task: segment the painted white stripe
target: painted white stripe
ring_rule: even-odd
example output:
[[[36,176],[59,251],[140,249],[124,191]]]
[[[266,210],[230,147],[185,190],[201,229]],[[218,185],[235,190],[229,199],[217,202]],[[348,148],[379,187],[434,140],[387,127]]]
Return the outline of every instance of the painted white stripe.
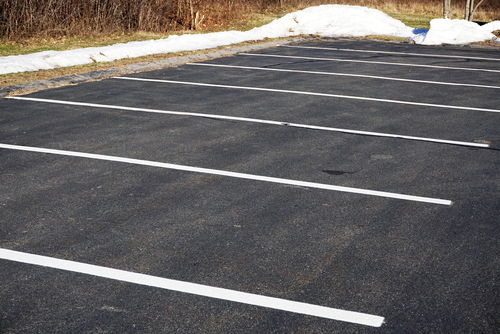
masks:
[[[244,69],[254,70],[271,71],[280,72],[295,73],[314,74],[325,75],[338,76],[355,77],[375,79],[408,82],[428,84],[471,87],[484,88],[500,89],[500,86],[480,85],[476,84],[458,83],[448,82],[432,81],[400,78],[379,76],[356,74],[334,72],[314,71],[297,70],[276,68],[251,67],[249,66],[224,65],[222,64],[200,63],[187,63],[186,65],[206,66],[215,67],[229,68]]]
[[[487,72],[500,73],[500,70],[486,69],[478,68],[456,67],[433,65],[414,64],[406,63],[385,62],[377,61],[373,61],[359,60],[349,59],[329,58],[315,57],[295,56],[291,56],[271,54],[266,54],[262,53],[258,54],[250,53],[239,53],[238,55],[248,56],[267,57],[298,59],[312,60],[325,61],[348,62],[361,63],[378,64],[387,65],[402,66],[415,67],[432,68],[443,69],[455,70],[468,71],[478,71]]]
[[[421,106],[461,110],[478,111],[500,113],[500,109],[492,109],[449,105],[436,104],[415,102],[398,100],[385,99],[366,97],[355,96],[335,94],[300,91],[266,88],[242,86],[238,86],[192,82],[170,80],[152,79],[133,77],[115,77],[111,79],[129,80],[147,82],[166,83],[170,83],[184,85],[200,86],[211,87],[260,91],[307,95],[316,96],[340,98],[388,103]]]
[[[218,119],[236,121],[248,122],[272,125],[285,126],[308,129],[338,132],[351,134],[375,136],[380,137],[398,138],[410,140],[422,141],[439,143],[475,147],[487,148],[491,145],[486,144],[470,142],[447,140],[431,138],[392,134],[357,130],[337,128],[311,125],[270,120],[230,116],[211,114],[173,111],[131,107],[112,105],[68,101],[23,97],[5,97],[11,99],[47,103],[69,105],[122,110],[165,114]]]
[[[384,321],[384,317],[369,314],[350,311],[288,300],[222,288],[176,280],[105,267],[33,254],[0,248],[0,259],[57,269],[105,278],[158,288],[228,301],[269,308],[318,317],[376,327],[380,327]]]
[[[405,55],[422,57],[445,58],[462,59],[481,60],[496,61],[500,61],[500,58],[493,58],[470,56],[461,56],[453,55],[433,54],[417,53],[403,52],[387,51],[375,50],[367,50],[344,48],[320,47],[303,46],[285,45],[278,45],[281,47],[293,48],[308,49],[330,50],[339,51],[353,52],[366,53],[394,54],[401,55]]]
[[[446,205],[454,204],[449,200],[409,195],[387,192],[348,187],[325,184],[281,178],[264,176],[205,168],[144,160],[113,156],[71,151],[25,146],[6,144],[0,143],[0,148],[16,150],[43,153],[84,158],[118,162],[177,170],[200,173],[252,180],[311,188],[360,194],[374,196],[435,204]]]

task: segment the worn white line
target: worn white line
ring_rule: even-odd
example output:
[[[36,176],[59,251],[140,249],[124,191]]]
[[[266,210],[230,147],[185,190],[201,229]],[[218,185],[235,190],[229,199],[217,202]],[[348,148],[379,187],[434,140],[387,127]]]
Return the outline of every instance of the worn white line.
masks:
[[[34,147],[6,144],[0,143],[0,148],[15,150],[34,152],[93,159],[118,162],[177,170],[230,177],[244,179],[297,186],[311,188],[351,193],[413,201],[444,205],[452,205],[453,203],[449,200],[409,195],[380,191],[349,187],[325,184],[303,181],[250,174],[227,171],[174,164],[145,160],[81,152]]]
[[[412,140],[439,143],[473,147],[488,148],[488,144],[440,139],[393,134],[358,130],[319,126],[288,122],[231,116],[212,114],[185,112],[163,110],[112,105],[69,101],[23,97],[6,97],[11,99],[47,103],[90,107],[97,108],[112,109],[143,112],[185,116],[209,118],[256,123],[272,125],[285,126],[308,129],[328,131],[345,133],[359,135],[364,135],[382,137],[396,138]]]
[[[384,321],[384,317],[305,303],[233,290],[155,276],[105,267],[51,257],[32,254],[0,248],[0,259],[57,269],[105,278],[158,288],[228,301],[263,307],[307,315],[375,327],[380,327]]]
[[[258,53],[260,54],[250,53],[239,53],[238,55],[248,56],[267,57],[298,59],[311,60],[326,61],[347,62],[360,63],[377,64],[399,66],[418,67],[429,68],[446,69],[451,70],[474,71],[491,72],[496,73],[500,73],[500,70],[486,69],[478,68],[456,67],[433,65],[414,64],[408,63],[385,62],[377,61],[358,60],[350,59],[329,58],[317,57],[293,56]]]
[[[500,109],[492,109],[449,105],[436,104],[415,102],[398,100],[385,99],[366,97],[345,95],[313,92],[276,89],[256,87],[238,86],[192,82],[180,81],[172,80],[152,79],[132,77],[115,77],[111,79],[129,80],[146,82],[169,83],[184,85],[200,86],[235,89],[259,91],[276,92],[280,93],[297,94],[315,96],[329,97],[349,99],[369,101],[389,103],[398,104],[411,105],[431,107],[462,110],[477,111],[500,113]]]
[[[427,84],[472,87],[483,88],[500,89],[500,86],[481,85],[475,84],[461,83],[447,82],[435,81],[421,80],[400,78],[380,76],[368,75],[345,73],[333,72],[315,71],[295,70],[289,69],[261,67],[242,66],[230,65],[216,64],[206,63],[189,63],[185,65],[205,66],[226,68],[245,69],[252,70],[271,71],[280,72],[295,73],[312,74],[323,75],[338,76],[355,77],[364,78],[407,82]]]
[[[443,58],[462,59],[481,60],[496,61],[500,61],[500,58],[490,58],[486,57],[466,56],[448,55],[438,54],[424,54],[420,53],[400,52],[393,51],[371,50],[354,49],[346,48],[319,47],[304,46],[286,45],[278,45],[281,47],[307,49],[331,50],[336,51],[357,52],[362,53],[371,53],[390,54],[405,55],[422,57]]]

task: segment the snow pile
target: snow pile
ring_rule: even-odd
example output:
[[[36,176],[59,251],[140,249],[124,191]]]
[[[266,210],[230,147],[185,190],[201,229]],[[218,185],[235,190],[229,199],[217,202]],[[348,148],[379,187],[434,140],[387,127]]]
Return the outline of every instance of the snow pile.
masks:
[[[202,34],[196,34],[174,35],[164,39],[124,43],[101,47],[95,47],[62,51],[49,51],[17,56],[0,57],[0,74],[12,73],[87,64],[94,62],[107,62],[125,58],[138,57],[163,53],[198,50],[211,48],[249,41],[270,38],[287,37],[305,34],[319,35],[325,37],[358,37],[370,35],[378,35],[411,38],[417,43],[430,44],[439,44],[444,43],[461,44],[476,41],[490,40],[494,37],[492,31],[500,29],[500,21],[496,21],[481,27],[474,23],[461,20],[444,20],[438,19],[431,21],[431,29],[427,32],[423,32],[412,29],[401,22],[378,10],[359,6],[337,5],[321,5],[291,13],[266,25],[247,31],[230,31]]]
[[[48,51],[18,56],[0,57],[0,74],[20,72],[87,64],[94,62],[103,62],[126,58],[144,56],[163,53],[198,50],[211,48],[254,40],[261,40],[268,38],[286,37],[303,34],[314,34],[333,37],[338,36],[354,36],[381,35],[407,37],[412,35],[410,28],[380,11],[364,7],[341,5],[323,5],[309,8],[289,14],[266,25],[245,32],[237,31],[231,31],[203,34],[174,35],[165,39],[146,41],[123,43],[102,47],[96,47],[62,51]]]
[[[350,37],[358,37],[370,35],[378,35],[402,37],[408,37],[412,36],[412,29],[401,22],[378,10],[370,8],[358,6],[340,5],[321,5],[323,6],[310,7],[303,10],[288,14],[281,18],[261,27],[253,29],[248,33],[255,33],[269,37],[279,37],[304,34],[312,34],[327,37],[337,37],[341,36]]]
[[[485,30],[489,32],[493,32],[499,30],[500,30],[500,20],[497,20],[486,24],[482,26],[481,25],[481,29]]]
[[[438,19],[433,19],[430,23],[430,30],[426,33],[416,35],[413,39],[416,43],[428,45],[453,44],[466,44],[474,42],[492,40],[496,38],[491,32],[500,29],[500,21],[494,21],[482,26],[480,26],[476,23],[464,20]]]

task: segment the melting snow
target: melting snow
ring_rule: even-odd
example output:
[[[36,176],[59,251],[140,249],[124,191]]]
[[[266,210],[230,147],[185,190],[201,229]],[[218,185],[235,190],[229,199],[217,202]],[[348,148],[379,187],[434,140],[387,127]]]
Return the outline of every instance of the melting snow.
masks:
[[[378,35],[400,37],[412,39],[417,43],[428,44],[439,44],[443,43],[460,44],[493,39],[492,31],[500,29],[500,20],[490,23],[481,27],[477,24],[461,20],[451,20],[437,19],[431,21],[431,28],[427,33],[413,29],[399,21],[378,10],[365,7],[342,5],[323,5],[308,8],[288,14],[266,25],[247,31],[230,31],[202,34],[196,34],[174,35],[164,39],[114,44],[109,46],[60,51],[47,51],[25,55],[0,57],[0,74],[20,72],[87,64],[94,62],[103,62],[126,58],[173,52],[198,50],[255,40],[311,34],[327,37],[358,37],[370,35]]]
[[[496,36],[491,32],[500,27],[500,21],[495,21],[485,25],[481,26],[473,22],[462,20],[440,19],[433,19],[430,23],[430,30],[426,33],[420,34],[412,39],[419,44],[431,45],[450,44],[465,44],[482,41],[493,40]]]

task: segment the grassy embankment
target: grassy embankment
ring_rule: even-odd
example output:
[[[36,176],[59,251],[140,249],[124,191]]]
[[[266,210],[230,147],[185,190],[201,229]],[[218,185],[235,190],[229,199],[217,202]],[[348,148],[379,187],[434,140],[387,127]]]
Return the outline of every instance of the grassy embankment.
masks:
[[[229,5],[223,0],[192,0],[193,10],[188,6],[191,0],[171,0],[172,6],[168,8],[161,8],[164,13],[158,8],[126,8],[130,12],[137,11],[138,20],[132,22],[130,18],[126,18],[122,11],[120,17],[127,22],[117,22],[109,12],[119,13],[120,0],[114,0],[115,8],[81,8],[80,19],[64,20],[53,19],[59,15],[67,18],[69,13],[63,13],[73,0],[66,0],[66,8],[44,8],[39,4],[45,1],[25,0],[17,0],[18,8],[11,8],[13,14],[22,16],[15,21],[17,25],[7,22],[0,29],[0,56],[4,56],[50,50],[62,50],[94,46],[100,46],[131,41],[164,38],[169,34],[194,33],[228,30],[245,30],[268,23],[288,12],[323,3],[338,3],[367,6],[377,8],[415,28],[428,28],[430,19],[441,16],[441,0],[422,0],[418,1],[398,0],[379,1],[375,0],[346,0],[334,1],[312,0],[283,0],[281,6],[278,0],[255,0],[251,2],[240,0],[228,1]],[[178,53],[120,60],[109,63],[97,63],[58,69],[4,75],[0,75],[0,86],[82,72],[169,57],[189,53]],[[479,20],[488,21],[500,17],[500,5],[485,5],[495,0],[487,0],[482,10],[478,11],[475,18]],[[27,8],[21,8],[23,1],[27,7],[38,3],[37,8],[30,8],[34,12],[43,10],[46,14],[37,21],[34,16],[22,17]],[[453,16],[459,18],[462,14],[462,7],[459,1],[454,1]],[[167,21],[160,19],[158,15],[167,15],[170,10],[171,15]],[[27,24],[18,24],[24,20],[32,20]],[[150,0],[151,3],[169,3]],[[126,0],[129,7],[132,1]]]

